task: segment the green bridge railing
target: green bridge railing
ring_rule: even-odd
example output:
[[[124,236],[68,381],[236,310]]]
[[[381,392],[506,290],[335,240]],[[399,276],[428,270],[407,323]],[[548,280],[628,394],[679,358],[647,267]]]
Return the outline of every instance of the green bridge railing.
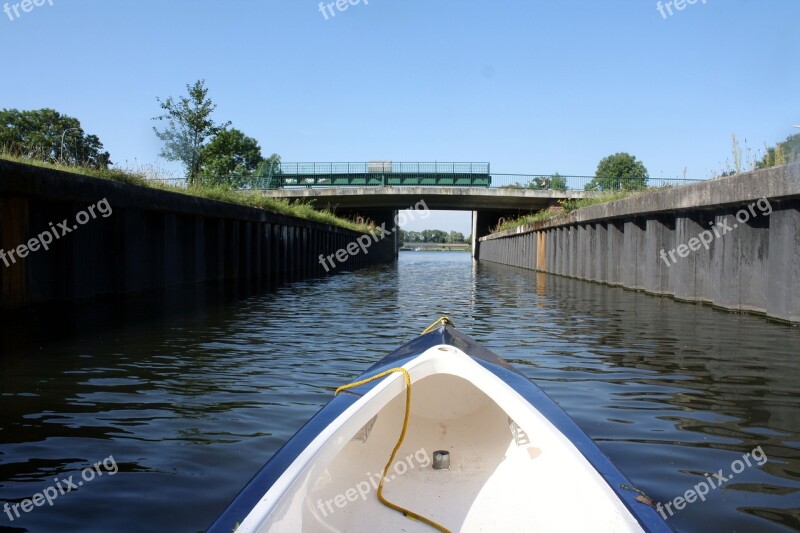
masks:
[[[382,161],[366,162],[290,163],[266,164],[259,170],[256,183],[266,189],[289,188],[399,186],[446,186],[487,187],[491,186],[490,163],[428,162],[417,162],[413,163]]]
[[[283,163],[264,163],[254,175],[247,176],[199,177],[197,182],[223,185],[244,190],[259,190],[403,186],[418,187],[422,186],[495,188],[562,191],[591,191],[638,190],[649,188],[680,186],[703,180],[672,178],[597,178],[593,176],[580,176],[552,174],[501,174],[492,172],[490,163],[426,162],[406,162],[373,161],[369,162]],[[186,184],[183,179],[163,180],[179,186]]]

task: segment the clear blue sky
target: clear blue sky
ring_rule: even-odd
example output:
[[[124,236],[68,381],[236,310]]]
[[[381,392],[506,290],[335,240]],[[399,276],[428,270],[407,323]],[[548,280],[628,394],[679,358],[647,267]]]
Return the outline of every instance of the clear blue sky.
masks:
[[[118,165],[155,163],[171,170],[176,166],[158,160],[159,145],[149,120],[160,112],[155,98],[182,94],[186,84],[204,78],[218,107],[216,116],[258,139],[266,155],[277,151],[285,161],[489,161],[496,172],[591,175],[601,157],[624,150],[642,159],[653,176],[705,178],[729,157],[732,132],[754,149],[785,139],[800,121],[799,0],[700,0],[664,19],[653,0],[491,0],[368,0],[324,20],[317,0],[52,0],[13,20],[0,12],[0,48],[3,52],[0,107],[26,109],[50,107],[80,119],[85,130],[98,135]],[[470,232],[466,214],[429,217],[424,224]]]

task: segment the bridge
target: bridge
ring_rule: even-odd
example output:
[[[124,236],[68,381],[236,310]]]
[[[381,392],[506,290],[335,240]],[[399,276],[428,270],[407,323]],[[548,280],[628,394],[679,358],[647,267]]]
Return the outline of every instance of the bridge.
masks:
[[[409,162],[371,161],[367,162],[321,162],[281,163],[265,162],[258,170],[255,176],[248,178],[234,176],[221,180],[239,184],[245,183],[247,188],[263,190],[285,190],[360,187],[463,187],[568,191],[573,190],[584,190],[595,176],[564,176],[557,174],[501,174],[491,171],[491,163],[481,162]],[[618,188],[626,188],[627,182],[641,183],[641,178],[622,178],[615,178]],[[666,183],[698,180],[659,180]]]
[[[282,163],[262,166],[251,188],[263,189],[268,196],[306,202],[317,208],[334,210],[342,216],[368,218],[379,223],[392,221],[397,210],[406,209],[422,201],[431,210],[473,211],[473,240],[484,236],[503,219],[511,218],[557,205],[559,201],[586,197],[596,192],[585,190],[594,176],[570,176],[531,174],[494,174],[489,163],[447,162],[412,163],[385,161],[354,163]],[[639,178],[616,178],[614,182],[618,188],[629,188],[634,184],[642,186]],[[651,180],[648,185],[662,186],[688,183],[696,180]]]
[[[267,190],[285,190],[364,187],[459,187],[567,191],[600,190],[592,181],[597,177],[553,174],[513,174],[492,172],[490,162],[413,162],[371,161],[367,162],[342,162],[264,163],[252,177],[232,176],[220,180],[250,189]],[[603,178],[616,189],[627,189],[642,188],[643,180],[637,177]],[[647,187],[660,187],[686,184],[702,180],[663,178],[648,178]]]

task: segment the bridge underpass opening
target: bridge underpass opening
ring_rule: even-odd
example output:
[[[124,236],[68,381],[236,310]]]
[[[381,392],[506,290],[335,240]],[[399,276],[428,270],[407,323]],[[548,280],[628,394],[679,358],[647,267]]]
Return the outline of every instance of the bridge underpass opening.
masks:
[[[401,209],[365,207],[361,208],[336,208],[329,206],[339,216],[365,222],[373,222],[377,228],[375,234],[382,240],[388,238],[393,240],[397,254],[404,244],[409,244],[413,249],[463,249],[463,246],[451,246],[461,244],[469,244],[473,257],[477,257],[480,238],[489,235],[502,222],[515,219],[532,212],[530,209],[497,209],[463,210],[430,209],[424,197],[417,202],[409,204],[409,208]],[[411,239],[404,243],[399,230],[411,233]],[[437,243],[444,246],[430,246]]]
[[[426,205],[421,209],[409,209],[401,211],[398,218],[399,228],[404,230],[406,247],[423,250],[427,249],[446,250],[464,250],[471,245],[472,215],[471,211],[453,210],[431,210]]]
[[[478,239],[490,234],[503,221],[516,219],[531,212],[530,210],[512,209],[483,209],[479,211],[471,211],[440,209],[426,209],[405,209],[398,212],[398,227],[411,235],[410,243],[422,245],[413,247],[424,249],[432,243],[449,245],[468,244],[475,257],[477,253]],[[459,246],[440,246],[431,248],[444,249],[464,249]]]
[[[539,190],[468,187],[443,187],[431,186],[409,187],[371,187],[358,187],[285,189],[264,191],[265,196],[307,203],[318,209],[328,209],[343,217],[354,219],[370,220],[386,230],[396,239],[398,226],[413,231],[436,230],[461,232],[466,236],[471,235],[473,254],[477,253],[476,246],[480,238],[488,235],[499,223],[557,205],[561,199],[585,197],[584,192],[543,191]],[[424,220],[420,213],[430,211]],[[431,212],[440,212],[445,214],[435,216]]]

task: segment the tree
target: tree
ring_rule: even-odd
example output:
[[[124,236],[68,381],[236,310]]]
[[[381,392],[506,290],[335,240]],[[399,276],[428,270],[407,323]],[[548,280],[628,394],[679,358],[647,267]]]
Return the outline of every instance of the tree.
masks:
[[[103,145],[97,136],[85,133],[78,119],[60,113],[52,109],[22,111],[15,109],[0,109],[0,147],[12,155],[61,164],[90,166],[96,168],[106,168],[111,164],[109,152],[104,151]]]
[[[229,129],[220,130],[203,149],[201,156],[201,166],[200,173],[203,182],[215,184],[226,184],[239,187],[245,186],[252,183],[250,179],[257,171],[264,159],[261,153],[261,149],[257,141],[235,128]]]
[[[455,231],[450,231],[447,238],[447,243],[455,244],[459,244],[465,242],[465,239],[463,233]]]
[[[542,176],[538,176],[533,178],[527,183],[526,188],[528,189],[541,190],[545,190],[549,188],[549,178]]]
[[[261,162],[253,182],[253,188],[263,188],[272,189],[279,188],[283,186],[280,176],[283,173],[280,167],[281,158],[278,154],[274,153],[269,157]]]
[[[646,188],[649,175],[647,170],[643,163],[628,153],[621,152],[602,159],[598,165],[595,176],[585,187],[586,190],[641,190]]]
[[[416,243],[422,242],[422,237],[420,233],[415,231],[405,231],[405,237],[403,242]]]
[[[398,240],[404,245],[410,243],[417,243],[422,242],[422,238],[419,232],[413,231],[408,231],[400,229],[399,232],[399,236]]]
[[[425,230],[421,232],[421,236],[424,242],[429,243],[445,243],[447,240],[448,234],[441,230]]]
[[[264,161],[265,165],[273,168],[273,174],[278,174],[283,173],[277,167],[281,162],[281,157],[277,153],[273,153]]]
[[[756,163],[756,168],[766,168],[791,163],[796,161],[800,161],[800,134],[796,134],[788,137],[784,142],[779,143],[774,147],[768,147],[762,160]]]
[[[539,190],[561,190],[563,191],[567,190],[567,179],[556,173],[548,177],[544,176],[538,176],[531,179],[525,188]]]
[[[566,191],[568,188],[567,183],[567,179],[556,172],[556,173],[550,176],[550,189],[555,190]]]
[[[160,131],[155,127],[153,128],[157,136],[164,144],[160,156],[172,161],[180,161],[185,167],[190,186],[199,174],[202,166],[202,155],[208,139],[230,124],[229,122],[221,125],[216,125],[210,116],[217,106],[208,98],[204,80],[199,80],[193,85],[186,85],[188,96],[180,97],[176,102],[171,96],[162,102],[161,98],[156,98],[165,113],[153,119],[167,122],[167,127]]]

